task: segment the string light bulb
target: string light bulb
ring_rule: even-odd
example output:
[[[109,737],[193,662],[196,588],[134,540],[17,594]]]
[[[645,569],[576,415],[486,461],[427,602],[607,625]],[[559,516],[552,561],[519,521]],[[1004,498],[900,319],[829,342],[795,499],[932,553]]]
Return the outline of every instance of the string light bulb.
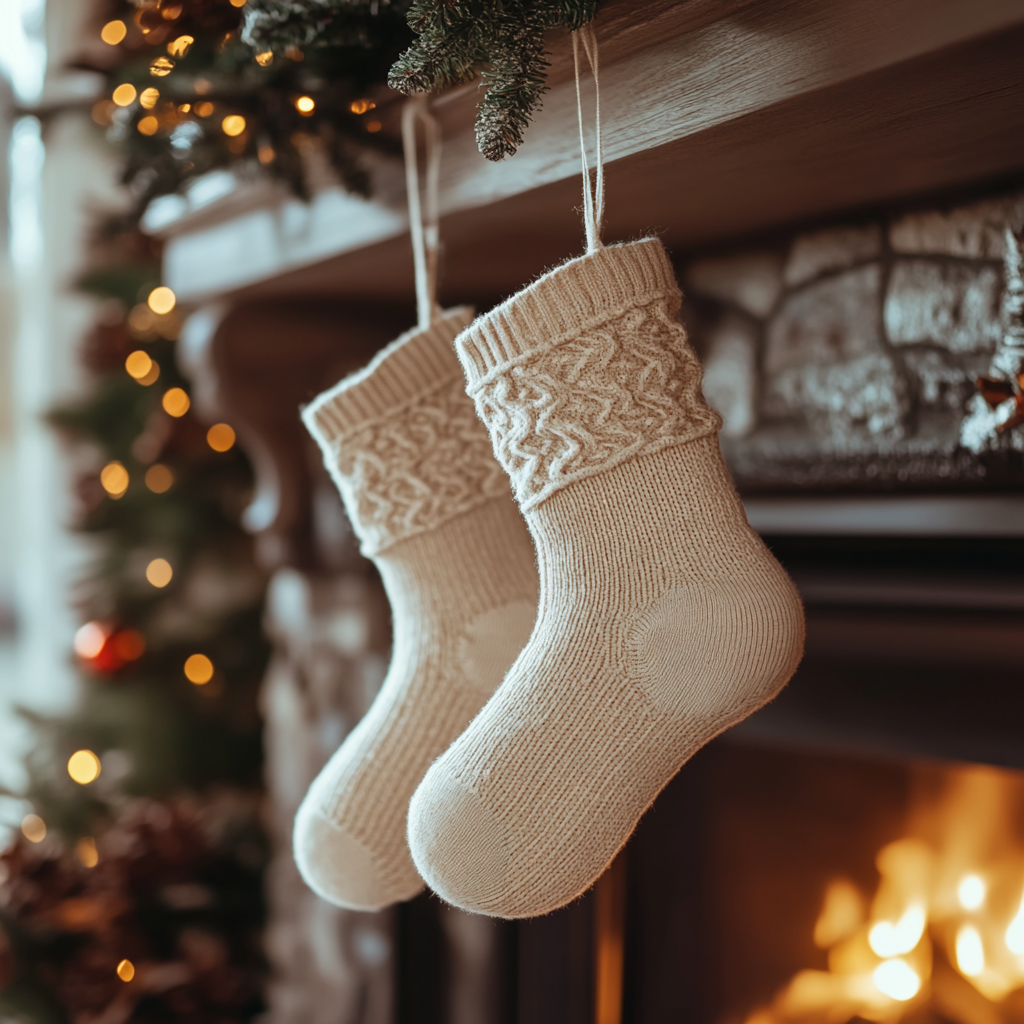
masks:
[[[72,780],[80,785],[86,785],[92,782],[100,776],[102,768],[100,760],[94,752],[83,748],[73,753],[67,763],[67,771]]]
[[[181,387],[174,387],[165,392],[162,399],[162,407],[171,417],[179,418],[183,416],[188,412],[191,403],[188,395]]]
[[[81,864],[85,867],[89,869],[95,868],[99,861],[99,856],[95,840],[91,837],[83,837],[75,844],[75,852]]]
[[[130,482],[130,478],[127,469],[118,461],[112,461],[103,467],[100,474],[100,482],[105,491],[113,498],[118,499],[124,495]]]
[[[151,110],[155,107],[160,95],[159,90],[154,87],[148,87],[142,91],[139,97],[140,104],[144,109]]]
[[[225,423],[218,423],[210,427],[207,433],[207,442],[214,451],[222,453],[231,449],[235,443],[236,435],[232,427]]]
[[[163,558],[157,558],[150,561],[146,568],[145,575],[148,582],[156,588],[161,589],[167,586],[171,581],[173,577],[173,569],[168,561]]]
[[[155,494],[163,494],[174,484],[174,473],[165,465],[158,463],[152,466],[147,470],[144,480],[148,489]]]
[[[274,57],[273,51],[268,50],[256,54],[254,58],[257,63],[262,67],[266,67],[272,64]]]
[[[204,654],[199,653],[189,656],[184,665],[184,673],[188,681],[198,686],[206,685],[213,678],[214,668],[212,661]]]
[[[21,825],[21,830],[26,839],[33,843],[37,844],[43,841],[47,834],[47,828],[43,819],[38,815],[34,813],[30,813],[23,818]]]
[[[116,968],[116,973],[119,979],[126,983],[131,982],[134,977],[136,972],[133,963],[127,959],[122,959],[118,964]]]
[[[312,97],[306,95],[298,97],[295,101],[295,107],[300,114],[307,116],[311,114],[315,108],[315,102]]]
[[[127,33],[127,27],[123,21],[119,20],[113,20],[106,23],[101,30],[100,36],[102,41],[108,45],[115,46],[124,40]]]
[[[171,73],[175,66],[175,62],[167,57],[161,56],[153,60],[149,68],[150,74],[155,77],[165,77]]]
[[[135,86],[129,83],[122,83],[113,90],[112,97],[113,102],[120,107],[126,107],[133,103],[136,97],[137,93]]]
[[[171,312],[175,308],[176,302],[176,296],[172,289],[166,286],[159,286],[151,290],[147,298],[147,304],[152,311],[159,315],[165,315]]]

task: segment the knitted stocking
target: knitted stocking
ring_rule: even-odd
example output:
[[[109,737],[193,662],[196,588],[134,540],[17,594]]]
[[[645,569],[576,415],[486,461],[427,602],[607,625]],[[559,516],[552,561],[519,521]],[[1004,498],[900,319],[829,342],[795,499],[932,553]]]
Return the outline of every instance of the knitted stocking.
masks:
[[[307,883],[327,901],[368,911],[413,896],[423,887],[404,840],[408,800],[431,762],[464,728],[487,700],[528,638],[536,614],[537,577],[531,540],[465,388],[452,340],[471,318],[471,310],[451,311],[425,331],[411,331],[383,351],[366,369],[344,380],[305,409],[304,421],[322,448],[365,554],[374,558],[394,612],[393,658],[381,691],[369,711],[315,780],[297,815],[294,836],[296,862]]]
[[[427,882],[446,900],[465,909],[507,918],[527,917],[557,909],[585,891],[609,864],[660,790],[702,745],[770,700],[790,678],[802,655],[803,619],[798,594],[785,573],[749,526],[720,454],[716,433],[721,422],[700,396],[700,368],[675,317],[681,299],[667,255],[656,239],[598,250],[557,268],[461,333],[456,345],[473,396],[534,538],[540,569],[540,607],[533,636],[488,704],[426,775],[410,803],[409,840],[414,861]]]

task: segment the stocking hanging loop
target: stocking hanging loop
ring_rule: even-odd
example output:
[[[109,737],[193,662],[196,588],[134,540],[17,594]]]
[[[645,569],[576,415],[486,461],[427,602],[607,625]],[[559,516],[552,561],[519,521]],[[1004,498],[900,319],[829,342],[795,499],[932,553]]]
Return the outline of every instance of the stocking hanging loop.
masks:
[[[598,46],[592,23],[588,23],[572,33],[574,63],[583,183],[583,207],[588,253],[594,252],[602,247],[601,231],[604,209],[604,181],[600,102]],[[580,56],[579,51],[581,41],[594,79],[595,97],[595,146],[596,182],[592,190],[584,130],[580,75]]]
[[[426,94],[416,94],[408,100],[403,108],[402,128],[409,215],[414,260],[418,323],[419,329],[427,329],[440,313],[436,298],[439,239],[439,193],[441,142],[439,125],[430,111]],[[423,124],[425,143],[425,188],[422,198],[419,177],[417,142],[417,121]]]

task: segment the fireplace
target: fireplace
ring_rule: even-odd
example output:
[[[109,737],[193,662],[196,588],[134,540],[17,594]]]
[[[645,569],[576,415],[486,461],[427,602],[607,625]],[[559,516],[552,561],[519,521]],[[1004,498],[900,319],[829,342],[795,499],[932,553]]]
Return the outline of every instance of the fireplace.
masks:
[[[407,994],[400,1017],[409,1022],[571,1024],[864,1024],[1016,1024],[1024,1019],[1024,770],[1024,543],[1014,538],[776,537],[767,539],[803,591],[808,617],[808,656],[782,698],[696,755],[660,796],[619,858],[590,894],[560,912],[535,920],[507,924],[461,914],[426,895],[400,910],[399,990]],[[476,1001],[466,1007],[467,977]]]

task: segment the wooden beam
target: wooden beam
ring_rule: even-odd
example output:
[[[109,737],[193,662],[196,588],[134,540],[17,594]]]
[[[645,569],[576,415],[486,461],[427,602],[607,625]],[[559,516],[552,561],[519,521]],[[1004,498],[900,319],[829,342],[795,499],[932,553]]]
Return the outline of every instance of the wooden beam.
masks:
[[[1017,0],[831,0],[767,0],[729,5],[727,17],[645,47],[602,67],[602,101],[608,180],[608,238],[628,237],[655,228],[674,244],[695,245],[834,210],[950,186],[1024,168],[1020,131],[1024,124],[1024,4]],[[377,198],[369,203],[329,188],[306,206],[294,200],[271,201],[217,223],[216,208],[163,226],[169,236],[165,276],[185,302],[259,285],[285,290],[387,296],[407,293],[406,220],[399,168],[384,164],[377,169]],[[554,86],[518,155],[495,165],[476,152],[467,90],[437,105],[445,127],[442,201],[449,287],[464,294],[504,292],[579,247],[578,204],[579,157],[574,83],[566,80]],[[684,5],[661,4],[650,21],[666,33]]]

